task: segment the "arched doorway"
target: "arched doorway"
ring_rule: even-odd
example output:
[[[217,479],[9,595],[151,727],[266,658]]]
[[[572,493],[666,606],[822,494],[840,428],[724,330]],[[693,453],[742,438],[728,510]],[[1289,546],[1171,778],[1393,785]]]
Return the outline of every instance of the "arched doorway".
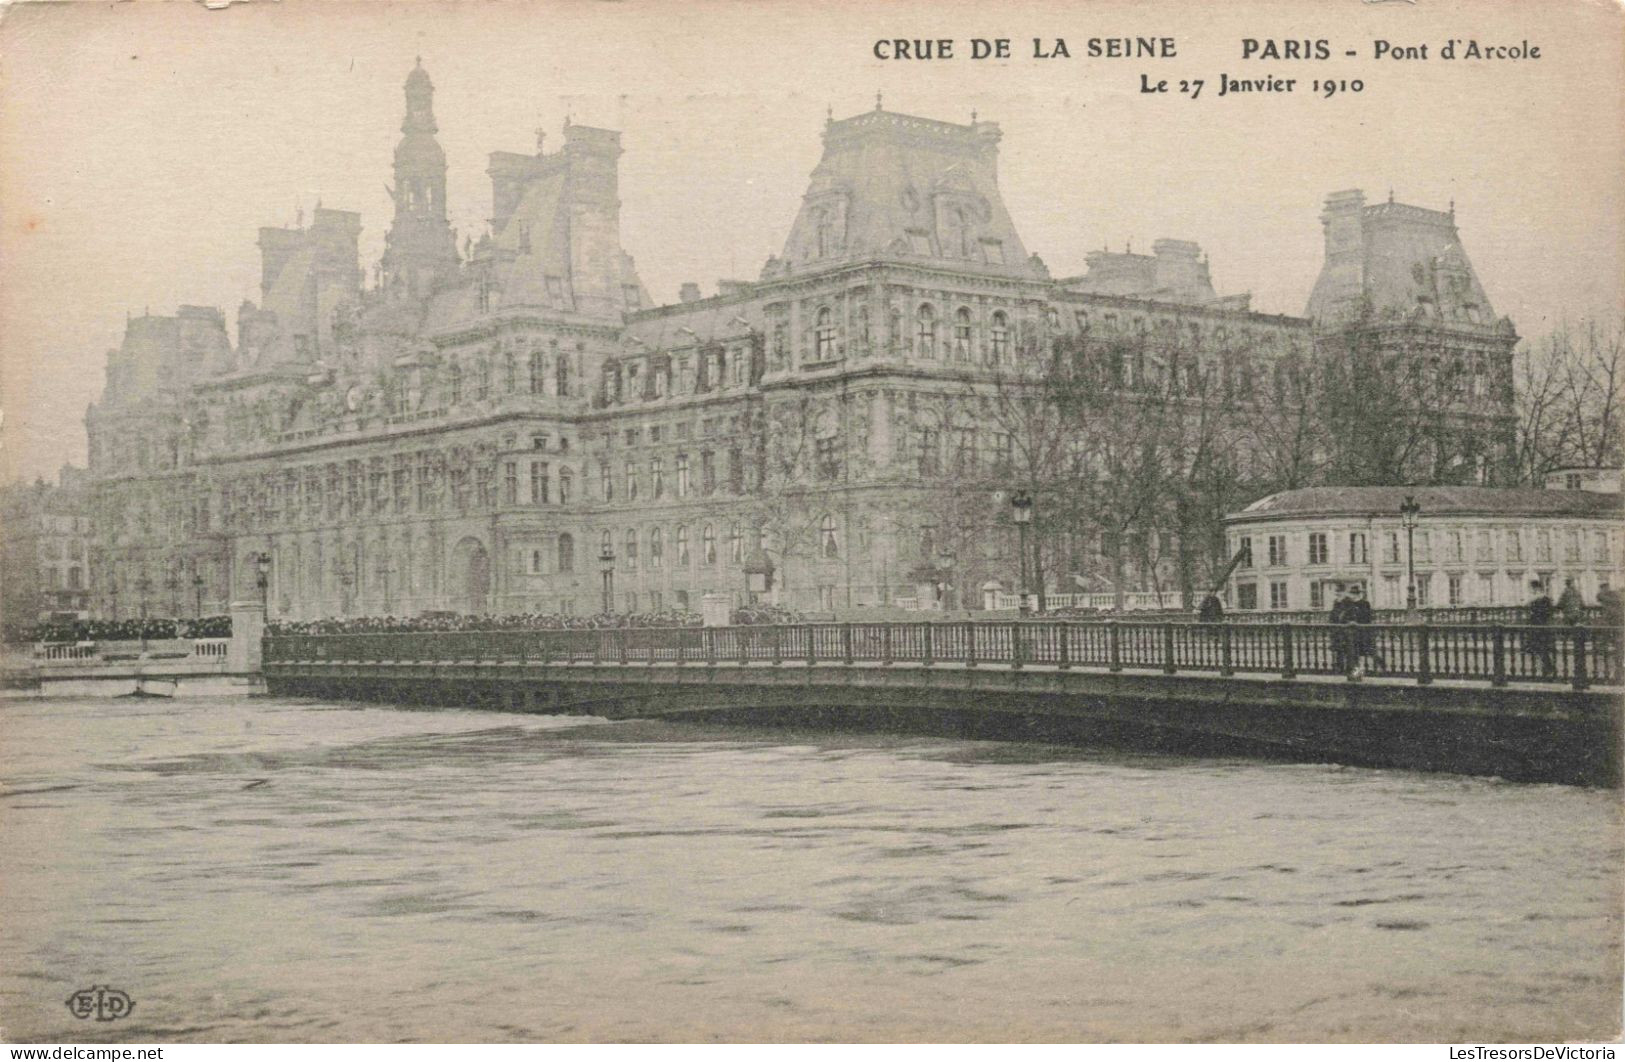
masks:
[[[451,573],[453,582],[452,608],[462,613],[483,614],[490,610],[490,561],[488,551],[477,538],[467,537],[458,542],[453,553]]]

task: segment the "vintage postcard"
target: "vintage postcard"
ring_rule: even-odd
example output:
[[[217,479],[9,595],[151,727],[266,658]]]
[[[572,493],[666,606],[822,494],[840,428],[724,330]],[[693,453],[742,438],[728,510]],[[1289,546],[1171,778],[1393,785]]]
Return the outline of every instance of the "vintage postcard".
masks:
[[[1579,1044],[1618,1040],[1622,998],[1621,340],[1625,338],[1625,10],[1582,0],[1102,0],[1098,2],[155,2],[13,3],[0,11],[0,1035],[17,1044],[812,1041]]]

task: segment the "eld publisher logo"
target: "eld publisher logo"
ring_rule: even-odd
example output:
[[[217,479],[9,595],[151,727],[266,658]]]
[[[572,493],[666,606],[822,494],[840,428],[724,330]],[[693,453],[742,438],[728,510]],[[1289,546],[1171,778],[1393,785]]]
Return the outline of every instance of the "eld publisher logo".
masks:
[[[87,1019],[94,1017],[97,1021],[110,1022],[125,1017],[133,1010],[134,1002],[127,993],[103,985],[77,991],[66,1000],[67,1007],[76,1018]]]

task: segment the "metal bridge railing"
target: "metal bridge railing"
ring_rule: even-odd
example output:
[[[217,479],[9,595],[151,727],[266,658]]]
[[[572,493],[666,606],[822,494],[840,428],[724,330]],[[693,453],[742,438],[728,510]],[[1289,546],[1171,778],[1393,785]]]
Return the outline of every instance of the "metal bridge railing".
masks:
[[[1156,670],[1166,673],[1307,675],[1363,674],[1375,677],[1479,682],[1496,687],[1516,683],[1566,683],[1578,689],[1621,682],[1621,631],[1609,628],[1484,625],[1368,625],[1025,621],[1021,622],[841,623],[727,627],[272,635],[264,640],[264,662],[271,667],[299,664],[411,664],[785,665],[938,665]]]

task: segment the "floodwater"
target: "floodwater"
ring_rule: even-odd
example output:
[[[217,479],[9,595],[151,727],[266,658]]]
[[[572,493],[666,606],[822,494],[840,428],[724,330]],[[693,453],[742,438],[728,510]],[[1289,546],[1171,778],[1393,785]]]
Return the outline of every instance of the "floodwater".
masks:
[[[0,710],[0,1038],[16,1041],[773,1040],[1538,1040],[1611,1038],[1621,1028],[1621,823],[1619,792],[1390,771],[1167,757],[933,738],[584,720],[478,711],[410,710],[272,699],[13,701]],[[64,1001],[94,984],[128,992],[135,1010],[116,1023],[75,1019]]]

